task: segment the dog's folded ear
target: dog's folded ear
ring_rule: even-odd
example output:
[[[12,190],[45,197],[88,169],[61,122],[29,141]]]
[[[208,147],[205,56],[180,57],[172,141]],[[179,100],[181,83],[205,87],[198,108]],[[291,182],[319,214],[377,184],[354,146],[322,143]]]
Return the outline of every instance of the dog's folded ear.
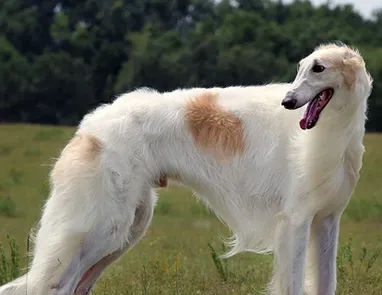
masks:
[[[345,66],[350,67],[354,69],[360,68],[365,66],[365,63],[363,59],[358,53],[353,51],[354,50],[348,50],[345,54],[344,56],[343,63]]]
[[[365,66],[365,63],[363,59],[357,52],[350,49],[347,49],[347,50],[344,55],[344,57],[342,61],[342,71],[344,78],[344,82],[346,86],[350,89],[354,89],[355,86],[357,70]]]

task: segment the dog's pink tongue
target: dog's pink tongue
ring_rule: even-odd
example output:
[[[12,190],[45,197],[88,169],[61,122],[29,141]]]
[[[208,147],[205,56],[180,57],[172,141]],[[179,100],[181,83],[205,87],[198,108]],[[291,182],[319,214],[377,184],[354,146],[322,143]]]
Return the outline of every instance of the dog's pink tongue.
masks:
[[[301,129],[306,130],[307,128],[307,119],[308,118],[304,117],[300,120],[299,124]]]
[[[315,99],[311,101],[308,104],[303,116],[299,123],[300,124],[300,128],[304,130],[308,129],[310,126],[314,124],[317,116],[318,108],[318,99]]]

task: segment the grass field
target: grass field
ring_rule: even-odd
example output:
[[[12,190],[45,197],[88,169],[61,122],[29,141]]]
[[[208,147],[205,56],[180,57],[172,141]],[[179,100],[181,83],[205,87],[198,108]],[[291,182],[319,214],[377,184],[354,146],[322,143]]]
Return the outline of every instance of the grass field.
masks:
[[[190,191],[176,187],[161,192],[153,223],[143,241],[119,261],[108,269],[97,284],[94,294],[183,294],[187,295],[196,294],[261,294],[271,273],[272,256],[264,256],[247,253],[240,254],[223,262],[212,258],[210,244],[219,255],[222,251],[220,236],[229,236],[229,232],[215,217],[194,200]],[[42,204],[48,194],[48,175],[52,160],[75,131],[71,128],[63,128],[21,125],[0,125],[0,241],[6,243],[6,233],[12,235],[20,246],[23,267],[27,262],[25,255],[28,232],[39,219]],[[382,253],[378,254],[382,249],[382,134],[368,134],[365,139],[366,151],[360,182],[342,220],[340,239],[341,250],[338,260],[338,271],[339,289],[337,294],[348,295],[382,295]]]

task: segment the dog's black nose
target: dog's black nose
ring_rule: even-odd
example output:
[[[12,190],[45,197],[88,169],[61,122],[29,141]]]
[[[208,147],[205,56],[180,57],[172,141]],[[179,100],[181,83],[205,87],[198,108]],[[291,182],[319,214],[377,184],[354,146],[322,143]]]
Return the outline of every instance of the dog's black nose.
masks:
[[[288,98],[283,99],[282,104],[286,109],[293,109],[295,108],[297,103],[297,99],[296,99],[292,97],[293,98],[286,97]]]

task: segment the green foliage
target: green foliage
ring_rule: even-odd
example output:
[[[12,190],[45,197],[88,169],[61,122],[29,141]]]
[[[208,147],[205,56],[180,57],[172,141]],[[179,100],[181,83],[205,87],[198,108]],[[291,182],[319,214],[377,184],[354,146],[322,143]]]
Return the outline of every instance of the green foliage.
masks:
[[[218,273],[220,277],[223,281],[227,281],[228,279],[228,267],[227,260],[222,260],[213,247],[210,243],[208,243],[209,249],[210,247],[211,256]],[[226,249],[224,245],[222,242],[222,247],[224,253]]]
[[[22,121],[26,118],[28,110],[24,108],[23,104],[24,100],[24,95],[29,94],[31,90],[31,85],[29,73],[30,71],[30,65],[26,57],[21,54],[9,41],[0,35],[0,112],[2,119],[14,121]]]
[[[62,139],[63,134],[62,130],[61,130],[53,128],[51,129],[46,129],[40,130],[35,134],[34,139],[34,140],[39,141],[45,141],[58,140]]]
[[[29,158],[33,158],[41,156],[41,150],[38,148],[30,148],[32,149],[27,149],[24,153],[25,156]]]
[[[203,204],[199,203],[192,203],[190,207],[190,210],[193,215],[198,216],[207,216],[211,215],[211,210],[205,207]]]
[[[54,21],[51,26],[51,34],[52,36],[56,42],[65,41],[69,40],[71,36],[71,32],[69,26],[69,21],[68,16],[63,12],[61,11],[56,13],[54,17]]]
[[[9,217],[13,217],[17,216],[17,208],[15,202],[9,197],[0,197],[0,215],[3,215]]]
[[[171,212],[171,203],[166,200],[159,200],[155,208],[155,212],[156,214],[167,215]]]
[[[349,217],[357,221],[360,221],[366,218],[373,220],[371,219],[373,219],[377,221],[381,221],[382,219],[382,204],[369,201],[370,200],[357,199],[350,203],[347,207],[345,211],[345,216]]]
[[[32,81],[33,91],[28,101],[28,109],[30,113],[30,120],[34,122],[44,121],[56,124],[68,124],[72,122],[82,114],[88,111],[91,106],[94,102],[90,69],[82,59],[73,57],[67,52],[59,51],[61,52],[47,53],[37,57],[34,62],[32,67],[33,75]],[[36,105],[31,98],[38,102]]]
[[[382,130],[382,53],[382,11],[375,11],[373,19],[365,19],[350,5],[336,6],[328,3],[315,7],[308,1],[296,1],[287,4],[280,1],[261,0],[257,1],[159,0],[56,1],[52,0],[37,1],[3,0],[0,4],[0,111],[2,121],[44,123],[66,125],[77,124],[84,114],[100,103],[111,101],[116,94],[143,86],[165,91],[180,87],[198,87],[263,84],[273,81],[291,81],[295,75],[296,63],[310,52],[320,43],[338,40],[360,48],[374,79],[374,89],[371,97],[367,127],[369,131]]]
[[[12,183],[15,185],[20,185],[22,181],[23,173],[23,172],[17,170],[12,168],[9,173],[10,178]]]
[[[12,151],[12,147],[8,146],[4,146],[0,147],[0,156],[6,156],[10,155]]]
[[[367,280],[371,283],[377,283],[377,284],[381,282],[381,277],[374,277],[370,275],[371,270],[375,265],[378,259],[380,258],[381,250],[380,248],[375,249],[369,249],[364,246],[359,249],[354,249],[354,245],[353,241],[350,237],[349,240],[340,247],[338,251],[337,260],[338,280],[340,288],[340,292],[343,292],[345,294],[352,294],[353,290],[348,287],[355,284],[360,284],[363,280]]]
[[[20,257],[19,248],[14,238],[7,236],[10,252],[8,257],[1,243],[0,244],[0,286],[16,278],[20,275]]]

